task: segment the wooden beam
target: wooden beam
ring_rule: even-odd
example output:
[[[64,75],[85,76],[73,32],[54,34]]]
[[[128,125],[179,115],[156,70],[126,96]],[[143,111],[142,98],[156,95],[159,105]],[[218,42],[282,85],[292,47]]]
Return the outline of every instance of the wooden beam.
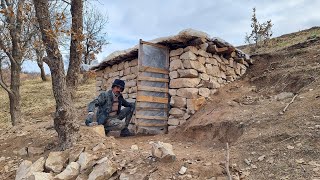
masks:
[[[137,110],[146,111],[158,111],[165,112],[169,109],[167,108],[161,108],[147,107],[136,107]]]
[[[187,43],[189,46],[195,46],[200,45],[206,42],[206,40],[207,39],[203,38],[198,37],[198,38],[192,40]]]
[[[140,66],[139,69],[140,72],[150,72],[164,74],[169,74],[169,71],[165,69],[152,67],[148,66]]]
[[[148,45],[154,46],[159,48],[168,49],[168,47],[163,45],[149,42],[141,40],[140,39],[140,43]]]
[[[168,125],[166,124],[159,124],[145,123],[136,123],[137,126],[142,127],[165,127]]]
[[[137,80],[144,81],[160,82],[164,82],[168,83],[169,81],[169,79],[163,78],[158,78],[150,77],[142,76],[138,76]]]
[[[146,91],[155,92],[161,92],[168,93],[168,89],[166,88],[153,87],[147,86],[138,86],[138,90]]]
[[[167,104],[169,102],[168,98],[163,98],[159,97],[149,96],[138,95],[136,99],[137,101],[144,102],[151,102],[160,103]]]
[[[164,116],[148,116],[140,115],[136,115],[136,119],[142,119],[157,120],[163,120],[167,121],[168,119],[168,117]]]

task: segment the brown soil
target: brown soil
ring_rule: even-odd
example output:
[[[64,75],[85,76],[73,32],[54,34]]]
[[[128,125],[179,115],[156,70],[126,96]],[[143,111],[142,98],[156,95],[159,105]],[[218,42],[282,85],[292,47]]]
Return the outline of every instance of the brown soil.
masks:
[[[258,54],[252,57],[255,61],[242,78],[219,89],[218,93],[213,96],[202,109],[192,116],[184,125],[165,135],[149,136],[138,136],[126,138],[100,138],[95,135],[86,127],[81,127],[82,138],[74,149],[84,147],[89,151],[100,142],[104,142],[109,148],[103,151],[93,153],[110,154],[112,160],[119,163],[125,160],[125,164],[119,172],[128,172],[135,168],[135,177],[146,176],[150,179],[209,179],[213,177],[226,179],[225,164],[226,143],[230,143],[230,167],[233,175],[242,179],[320,179],[320,170],[314,163],[320,164],[320,84],[319,80],[320,70],[320,45],[319,40],[305,42],[308,45],[294,45],[275,52],[264,54]],[[0,165],[0,179],[14,179],[15,171],[22,159],[35,160],[41,156],[27,157],[13,154],[13,150],[18,150],[24,147],[46,147],[44,156],[56,149],[56,133],[53,128],[51,120],[47,117],[45,121],[25,124],[12,128],[2,128],[0,136],[0,156],[7,157]],[[160,141],[172,144],[177,157],[176,161],[172,163],[157,162],[150,158],[150,141]],[[292,99],[292,97],[277,101],[274,96],[282,92],[292,92],[297,96],[284,113],[280,113]],[[188,168],[186,175],[179,175],[178,172],[183,165]],[[135,144],[139,146],[139,151],[132,151],[131,146]],[[82,123],[83,113],[78,123]],[[248,165],[244,160],[252,162]],[[79,110],[84,111],[84,107]]]

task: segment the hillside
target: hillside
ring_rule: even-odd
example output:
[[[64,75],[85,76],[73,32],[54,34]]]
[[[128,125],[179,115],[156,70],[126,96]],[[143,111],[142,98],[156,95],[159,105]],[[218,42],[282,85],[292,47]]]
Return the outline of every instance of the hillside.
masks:
[[[252,57],[255,61],[244,76],[239,80],[221,88],[202,109],[195,114],[183,125],[170,134],[153,136],[139,136],[127,138],[116,138],[110,137],[100,138],[91,133],[88,127],[81,126],[81,141],[68,153],[73,154],[83,147],[86,152],[92,153],[100,157],[107,156],[118,165],[118,175],[115,179],[125,179],[124,176],[134,179],[226,179],[226,174],[224,165],[227,141],[230,145],[230,161],[231,171],[235,179],[248,179],[252,180],[261,179],[320,179],[320,81],[320,28],[312,28],[307,30],[282,36],[271,40],[269,47],[257,51]],[[46,156],[52,151],[56,150],[56,133],[53,128],[51,115],[54,111],[54,103],[52,95],[50,82],[42,82],[38,79],[24,81],[22,86],[23,110],[26,120],[22,125],[11,128],[8,122],[7,97],[1,88],[0,93],[1,107],[0,116],[2,126],[0,136],[0,179],[14,179],[17,168],[23,158],[34,161],[42,156]],[[155,161],[150,158],[150,141],[160,141],[172,144],[176,157],[176,161],[169,163]],[[79,111],[79,124],[83,123],[86,105],[95,96],[93,92],[94,80],[89,83],[80,87],[76,97],[76,105]],[[30,156],[16,152],[27,147],[43,148],[44,152]],[[178,172],[182,166],[188,167],[186,173],[182,176]],[[92,148],[104,142],[105,147],[95,151]],[[131,145],[137,145],[139,150],[133,150]],[[248,47],[240,47],[246,51]]]

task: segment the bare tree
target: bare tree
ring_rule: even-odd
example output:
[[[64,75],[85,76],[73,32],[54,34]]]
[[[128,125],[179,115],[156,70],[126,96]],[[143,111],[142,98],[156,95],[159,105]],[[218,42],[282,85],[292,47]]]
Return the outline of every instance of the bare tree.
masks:
[[[9,96],[10,104],[10,112],[12,125],[15,125],[20,122],[22,118],[21,109],[20,84],[20,80],[21,66],[23,62],[23,58],[30,43],[31,38],[33,35],[33,25],[34,21],[31,2],[24,0],[1,0],[0,5],[0,50],[6,55],[10,62],[10,83],[9,85],[0,78],[0,83],[1,87],[5,89]]]
[[[95,55],[101,52],[103,46],[108,44],[108,40],[107,42],[106,37],[107,33],[104,30],[105,26],[108,22],[108,17],[104,15],[98,10],[94,7],[92,8],[88,8],[86,11],[84,18],[84,32],[85,38],[84,42],[83,59],[83,63],[86,64],[90,65],[92,61],[96,59]]]
[[[43,59],[45,56],[45,48],[42,42],[42,40],[40,32],[39,32],[34,36],[33,43],[33,47],[35,54],[36,61],[38,66],[40,70],[40,74],[41,78],[43,81],[47,81],[46,75],[45,72],[43,63]]]
[[[256,16],[256,8],[253,8],[253,12],[251,20],[251,26],[252,30],[250,35],[246,34],[245,39],[245,43],[251,44],[252,40],[255,44],[255,48],[259,47],[259,42],[263,42],[263,44],[266,44],[269,39],[271,38],[272,34],[272,33],[271,29],[273,25],[271,21],[272,20],[269,20],[261,24],[259,22]]]
[[[54,119],[54,126],[59,138],[59,144],[62,149],[65,149],[72,146],[79,136],[78,132],[79,130],[79,126],[76,122],[77,118],[74,105],[71,96],[70,89],[75,87],[77,77],[78,77],[80,66],[82,49],[81,42],[83,39],[82,29],[83,25],[83,4],[82,0],[71,0],[71,5],[72,23],[71,32],[70,55],[68,72],[65,76],[64,65],[58,42],[56,34],[53,30],[53,26],[49,18],[49,9],[48,0],[34,0],[34,5],[42,36],[42,39],[45,45],[47,56],[43,59],[48,65],[51,71],[53,91],[56,102],[56,111]]]

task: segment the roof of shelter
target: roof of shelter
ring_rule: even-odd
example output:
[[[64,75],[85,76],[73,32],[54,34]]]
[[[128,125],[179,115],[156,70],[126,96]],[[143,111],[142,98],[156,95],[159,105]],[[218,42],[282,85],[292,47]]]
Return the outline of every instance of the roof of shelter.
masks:
[[[217,37],[211,38],[210,35],[204,32],[192,29],[186,29],[181,31],[176,35],[158,38],[148,41],[149,42],[166,46],[171,50],[175,49],[182,48],[192,45],[196,45],[196,43],[203,43],[205,42],[217,45],[219,47],[231,47],[236,50],[238,54],[240,53],[242,57],[250,58],[240,50],[235,48],[229,43]],[[119,51],[116,51],[110,54],[101,62],[97,65],[90,68],[93,70],[101,70],[109,66],[134,59],[138,58],[138,54],[139,44],[131,48]]]

